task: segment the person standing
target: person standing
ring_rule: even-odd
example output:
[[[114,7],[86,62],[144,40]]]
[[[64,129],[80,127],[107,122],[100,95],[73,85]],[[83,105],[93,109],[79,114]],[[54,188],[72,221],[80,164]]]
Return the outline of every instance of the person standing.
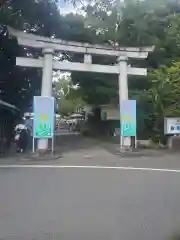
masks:
[[[16,125],[15,130],[15,139],[17,148],[17,152],[21,152],[21,153],[25,151],[27,146],[28,140],[28,130],[26,126],[25,125],[23,120],[22,119],[20,123]]]
[[[27,116],[25,119],[25,125],[27,128],[29,134],[28,137],[28,148],[31,148],[32,147],[33,135],[33,120],[34,119],[30,118],[30,116]]]

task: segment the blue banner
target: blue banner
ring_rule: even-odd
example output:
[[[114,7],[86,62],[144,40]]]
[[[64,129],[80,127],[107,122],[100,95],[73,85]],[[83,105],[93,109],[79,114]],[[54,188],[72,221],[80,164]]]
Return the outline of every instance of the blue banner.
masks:
[[[54,98],[52,97],[35,96],[34,99],[34,117],[33,132],[34,138],[52,138],[54,134]]]
[[[122,102],[122,105],[120,110],[121,128],[121,136],[127,137],[136,136],[136,100],[126,100]]]

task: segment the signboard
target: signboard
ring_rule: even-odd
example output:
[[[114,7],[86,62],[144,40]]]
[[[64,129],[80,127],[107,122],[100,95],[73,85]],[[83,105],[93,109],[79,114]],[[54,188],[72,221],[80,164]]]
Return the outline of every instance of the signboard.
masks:
[[[176,118],[174,117],[171,118],[170,116],[169,118],[165,118],[164,121],[164,133],[167,135],[175,135],[180,134],[180,117],[178,118],[177,116]]]
[[[114,106],[109,105],[105,106],[101,106],[101,118],[103,121],[110,120],[118,120],[120,119],[120,115],[119,106]]]
[[[50,97],[39,96],[35,96],[34,99],[34,115],[33,134],[34,138],[52,138],[54,134],[54,98]]]
[[[126,137],[136,136],[136,100],[125,100],[127,101],[123,101],[122,104],[120,111],[121,127],[121,136]]]

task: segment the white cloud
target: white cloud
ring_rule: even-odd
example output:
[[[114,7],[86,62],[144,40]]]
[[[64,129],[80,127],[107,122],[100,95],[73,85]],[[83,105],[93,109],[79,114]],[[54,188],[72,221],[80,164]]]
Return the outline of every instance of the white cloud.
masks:
[[[66,15],[70,13],[72,13],[76,14],[76,13],[84,15],[84,11],[80,10],[82,9],[82,4],[81,4],[74,6],[74,5],[69,3],[69,5],[67,2],[66,4],[62,4],[58,6],[59,8],[59,10],[62,15]]]
[[[72,6],[65,6],[63,7],[59,7],[59,10],[61,14],[65,15],[71,13],[76,13],[76,9]]]

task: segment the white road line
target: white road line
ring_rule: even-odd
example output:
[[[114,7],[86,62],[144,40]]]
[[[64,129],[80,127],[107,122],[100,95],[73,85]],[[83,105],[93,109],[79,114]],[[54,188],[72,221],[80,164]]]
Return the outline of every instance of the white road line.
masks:
[[[0,169],[7,168],[28,168],[41,169],[45,168],[58,169],[74,169],[72,168],[79,169],[107,169],[124,170],[130,170],[143,171],[147,171],[164,172],[171,172],[180,173],[180,169],[168,169],[152,168],[148,168],[130,167],[124,167],[102,166],[98,165],[94,166],[90,166],[66,165],[13,165],[9,164],[11,165],[0,165]]]

